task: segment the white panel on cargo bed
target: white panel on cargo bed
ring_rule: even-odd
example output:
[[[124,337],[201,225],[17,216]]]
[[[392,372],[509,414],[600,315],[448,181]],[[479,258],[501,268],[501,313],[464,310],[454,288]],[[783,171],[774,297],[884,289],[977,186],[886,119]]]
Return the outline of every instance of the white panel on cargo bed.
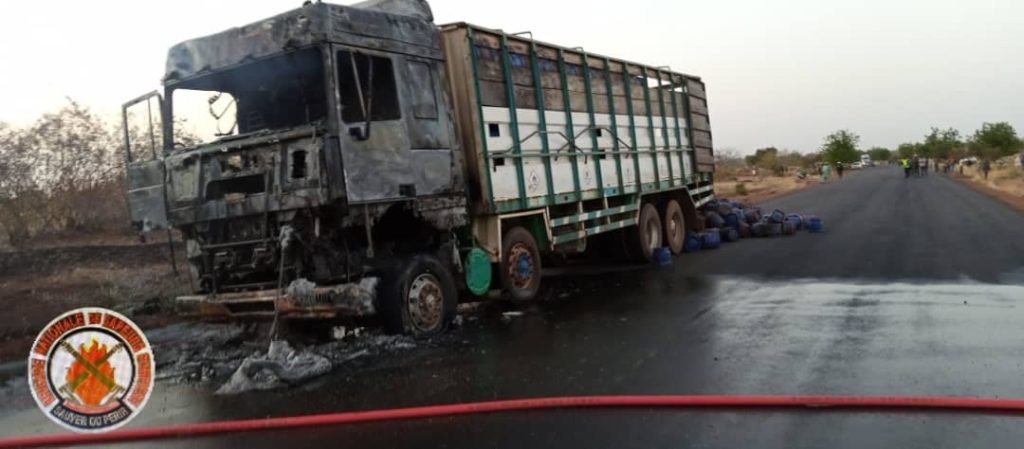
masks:
[[[676,148],[674,118],[667,117],[668,147],[662,134],[661,116],[652,116],[653,126],[649,126],[647,115],[633,115],[637,142],[633,142],[629,130],[630,115],[616,114],[614,131],[610,114],[594,114],[595,127],[599,128],[595,137],[591,136],[589,113],[572,111],[573,134],[566,132],[566,114],[560,110],[545,110],[549,151],[552,155],[551,162],[554,193],[560,195],[575,191],[572,172],[573,150],[568,141],[575,137],[575,146],[582,152],[578,159],[579,182],[583,191],[597,189],[597,167],[600,163],[603,187],[618,187],[618,175],[614,150],[619,140],[620,159],[624,187],[636,184],[634,158],[638,159],[642,183],[655,182],[655,160],[658,167],[658,180],[667,181],[671,162],[673,179],[680,181],[692,170],[688,156],[683,158],[682,163],[685,170],[681,173],[679,154],[658,153],[655,158],[649,153],[652,143],[660,150]],[[495,200],[515,199],[519,197],[516,169],[516,159],[498,154],[512,148],[513,142],[508,108],[483,107],[487,147],[492,157],[492,180]],[[523,158],[523,174],[527,197],[541,197],[547,194],[546,174],[540,154],[543,148],[539,127],[539,112],[533,109],[516,109],[521,151],[527,156]],[[598,149],[605,152],[604,157],[595,159],[591,152],[595,138]],[[686,146],[686,129],[680,128],[681,140]],[[640,154],[626,154],[630,150],[640,149]]]

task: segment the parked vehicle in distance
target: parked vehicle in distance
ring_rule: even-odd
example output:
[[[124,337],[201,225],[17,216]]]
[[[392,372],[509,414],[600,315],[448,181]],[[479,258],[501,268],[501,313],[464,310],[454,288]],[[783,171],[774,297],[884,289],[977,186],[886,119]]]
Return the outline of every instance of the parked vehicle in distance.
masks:
[[[507,299],[532,299],[540,287],[542,256],[586,253],[594,237],[612,232],[624,253],[636,260],[649,260],[657,247],[682,252],[686,230],[697,222],[696,208],[714,198],[712,142],[704,83],[699,77],[561,46],[464,23],[436,26],[425,0],[376,0],[348,7],[316,2],[257,23],[180,43],[169,50],[162,95],[155,92],[124,104],[125,129],[132,105],[158,102],[162,119],[163,148],[138,151],[126,132],[131,217],[140,231],[173,227],[184,236],[196,294],[181,297],[207,315],[333,319],[379,318],[388,331],[427,336],[444,330],[454,317],[459,289],[484,296],[496,285]],[[195,146],[175,142],[180,110],[177,99],[196,93],[218,122],[218,138]],[[222,110],[236,113],[225,124]]]

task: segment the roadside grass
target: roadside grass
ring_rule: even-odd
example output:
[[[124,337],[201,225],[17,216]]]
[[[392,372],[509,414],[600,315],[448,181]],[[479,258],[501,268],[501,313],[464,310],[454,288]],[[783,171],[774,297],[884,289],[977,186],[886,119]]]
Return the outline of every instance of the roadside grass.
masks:
[[[1004,164],[994,164],[987,180],[978,166],[964,167],[963,176],[954,173],[954,178],[959,180],[975,190],[990,196],[1024,213],[1024,170],[1020,167],[1013,164],[1011,160],[1004,160]]]

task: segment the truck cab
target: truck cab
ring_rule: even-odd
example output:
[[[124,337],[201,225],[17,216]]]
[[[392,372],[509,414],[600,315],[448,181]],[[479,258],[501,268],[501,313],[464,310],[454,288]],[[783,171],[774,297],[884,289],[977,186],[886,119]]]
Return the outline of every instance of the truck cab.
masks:
[[[162,93],[144,96],[125,104],[125,126],[136,105],[158,103],[162,146],[157,152],[133,149],[126,131],[129,167],[129,201],[133,223],[141,231],[173,227],[183,236],[197,294],[204,297],[264,291],[284,292],[286,286],[299,279],[319,287],[349,285],[380,273],[389,260],[404,254],[436,254],[442,247],[455,245],[446,236],[467,220],[459,153],[445,95],[443,63],[438,31],[425,1],[371,1],[353,6],[313,3],[259,22],[180,43],[169,49]],[[271,314],[281,312],[273,302],[227,304],[233,314]],[[195,128],[213,130],[210,138],[196,138]]]

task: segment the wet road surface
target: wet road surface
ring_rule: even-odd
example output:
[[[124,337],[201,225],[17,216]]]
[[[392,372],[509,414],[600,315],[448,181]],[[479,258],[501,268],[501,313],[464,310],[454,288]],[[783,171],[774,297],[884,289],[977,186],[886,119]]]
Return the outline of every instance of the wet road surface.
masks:
[[[160,384],[147,407],[128,427],[554,395],[636,394],[925,395],[1024,397],[1024,286],[1023,215],[941,176],[905,180],[895,169],[875,168],[764,204],[791,212],[815,213],[826,220],[826,233],[726,243],[721,250],[683,255],[669,268],[620,270],[588,276],[559,277],[548,282],[567,297],[526,306],[523,315],[508,320],[486,314],[433,344],[424,344],[395,358],[362,361],[294,389],[216,397],[189,387]],[[1016,446],[1024,434],[1024,417],[994,414],[851,412],[831,410],[776,411],[636,409],[522,412],[185,440],[153,446],[216,447],[534,447],[999,447]],[[30,403],[0,417],[4,435],[58,432]]]

